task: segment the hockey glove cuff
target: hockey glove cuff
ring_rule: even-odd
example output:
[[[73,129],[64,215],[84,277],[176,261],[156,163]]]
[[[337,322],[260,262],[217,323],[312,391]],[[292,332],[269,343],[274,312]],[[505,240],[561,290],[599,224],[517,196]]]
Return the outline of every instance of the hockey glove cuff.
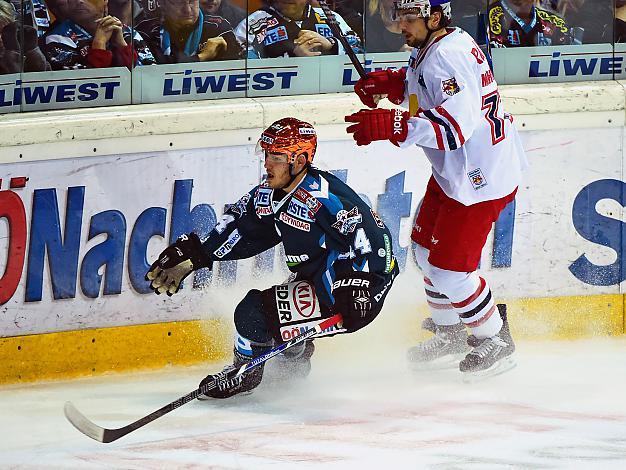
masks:
[[[204,267],[211,267],[212,262],[203,250],[201,241],[195,233],[192,232],[188,235],[181,235],[175,242],[163,251],[152,265],[146,275],[146,280],[151,281],[150,287],[158,294],[165,293],[170,296],[178,292],[182,285],[183,280],[192,272],[197,269]]]
[[[357,145],[369,145],[372,141],[383,140],[390,140],[393,144],[398,145],[406,139],[408,134],[408,125],[409,113],[398,109],[375,109],[373,110],[361,110],[356,113],[345,117],[346,122],[356,123],[347,128],[347,132],[352,134]]]
[[[388,100],[393,103],[399,105],[404,101],[406,70],[405,68],[397,70],[391,69],[371,72],[367,74],[367,78],[358,80],[354,88],[355,92],[363,104],[371,108],[377,108],[377,103],[373,96],[378,95],[387,95]]]
[[[354,332],[368,324],[371,320],[372,309],[373,307],[372,292],[378,280],[373,274],[365,272],[350,272],[338,276],[336,280],[333,284],[333,295],[335,299],[335,312],[343,315],[343,327],[349,332]]]

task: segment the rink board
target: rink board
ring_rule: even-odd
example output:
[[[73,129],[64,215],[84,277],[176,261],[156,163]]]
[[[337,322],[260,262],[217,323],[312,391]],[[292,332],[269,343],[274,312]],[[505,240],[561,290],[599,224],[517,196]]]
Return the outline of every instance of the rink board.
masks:
[[[0,151],[0,266],[5,265],[0,282],[0,383],[115,370],[222,359],[229,355],[234,307],[250,288],[264,288],[287,278],[280,247],[245,261],[216,263],[213,273],[200,272],[172,299],[151,294],[143,275],[158,253],[179,234],[193,230],[206,235],[228,205],[261,180],[264,170],[254,151],[254,141],[263,125],[282,115],[269,105],[259,116],[235,113],[224,104],[222,115],[212,106],[203,121],[226,128],[203,133],[187,132],[203,115],[181,116],[181,133],[171,134],[161,127],[153,137],[123,137],[98,141],[29,143],[19,157]],[[519,337],[568,338],[624,333],[623,269],[624,143],[623,111],[597,105],[578,114],[566,103],[564,114],[524,114],[516,120],[531,165],[515,205],[504,211],[486,245],[480,266],[497,299],[509,301],[511,322]],[[359,149],[344,135],[343,126],[322,114],[313,116],[305,101],[293,104],[289,114],[316,122],[321,139],[315,164],[333,172],[357,190],[389,225],[401,273],[390,295],[382,318],[367,334],[408,344],[421,334],[416,327],[427,312],[420,278],[408,245],[413,217],[431,170],[420,149],[399,149],[384,141]],[[163,341],[153,339],[180,329],[183,324],[193,340],[176,332]],[[199,326],[208,320],[214,322],[208,331]],[[230,125],[236,117],[244,129]],[[210,346],[218,336],[219,350]],[[84,120],[84,129],[96,121]],[[519,107],[529,106],[524,96]],[[188,350],[176,344],[190,343]]]

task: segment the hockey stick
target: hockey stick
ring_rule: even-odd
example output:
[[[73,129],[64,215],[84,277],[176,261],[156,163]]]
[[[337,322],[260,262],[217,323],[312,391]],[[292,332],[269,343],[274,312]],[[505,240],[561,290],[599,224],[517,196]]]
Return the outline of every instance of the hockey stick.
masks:
[[[344,36],[338,24],[333,12],[328,5],[325,0],[317,0],[326,17],[326,21],[332,32],[334,37],[339,40],[353,65],[362,79],[366,79],[367,73],[358,59],[354,51]]]
[[[134,422],[120,428],[110,429],[101,427],[88,419],[69,401],[64,405],[64,412],[66,417],[74,427],[87,436],[102,443],[110,443],[140,428],[196,398],[202,394],[217,387],[218,380],[214,381],[205,384],[188,394],[172,402]],[[295,345],[304,341],[341,322],[342,316],[337,314],[319,323],[313,328],[287,342],[280,345],[262,355],[243,365],[238,369],[231,371],[225,379],[229,380],[238,377]]]

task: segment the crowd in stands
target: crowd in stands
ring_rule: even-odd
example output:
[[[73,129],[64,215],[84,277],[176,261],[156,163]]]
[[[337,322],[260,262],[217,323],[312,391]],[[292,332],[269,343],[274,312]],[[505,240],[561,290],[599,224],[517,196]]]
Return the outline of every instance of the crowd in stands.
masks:
[[[0,0],[0,74],[11,73],[124,66],[129,68],[147,65],[261,58],[331,55],[345,53],[341,43],[334,37],[316,0],[182,0]],[[626,42],[626,0],[453,0],[454,23],[466,29],[484,48],[567,45]],[[348,43],[356,53],[408,51],[397,22],[392,19],[393,0],[327,0]]]

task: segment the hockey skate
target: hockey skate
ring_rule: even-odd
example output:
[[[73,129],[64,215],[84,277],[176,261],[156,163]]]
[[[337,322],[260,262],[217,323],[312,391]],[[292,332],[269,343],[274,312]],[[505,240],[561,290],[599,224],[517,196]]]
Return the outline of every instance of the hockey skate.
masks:
[[[309,375],[311,368],[311,356],[313,355],[315,348],[313,341],[309,340],[296,346],[286,350],[281,354],[277,356],[267,363],[267,368],[265,373],[266,381],[273,383],[280,383],[291,380],[301,380],[305,378]]]
[[[409,362],[410,368],[416,371],[450,369],[458,367],[459,361],[464,357],[468,350],[467,339],[467,333],[463,324],[461,323],[449,326],[440,326],[430,322],[426,319],[422,325],[424,329],[431,331],[431,327],[435,330],[432,338],[422,342],[408,350],[407,357]]]
[[[200,386],[213,381],[217,381],[215,387],[198,396],[198,400],[207,400],[215,398],[219,399],[228,398],[238,394],[248,394],[260,384],[263,374],[264,363],[248,371],[236,378],[229,378],[229,374],[238,369],[252,358],[243,355],[235,350],[234,353],[234,360],[232,365],[225,366],[223,370],[216,374],[210,374],[200,382]]]
[[[478,381],[501,374],[515,367],[516,363],[511,356],[515,350],[515,345],[510,333],[506,311],[506,305],[498,303],[497,307],[500,315],[503,321],[503,325],[498,335],[481,340],[472,335],[468,337],[468,344],[473,347],[472,351],[459,363],[459,369],[464,374],[463,378],[464,382],[472,383]]]

